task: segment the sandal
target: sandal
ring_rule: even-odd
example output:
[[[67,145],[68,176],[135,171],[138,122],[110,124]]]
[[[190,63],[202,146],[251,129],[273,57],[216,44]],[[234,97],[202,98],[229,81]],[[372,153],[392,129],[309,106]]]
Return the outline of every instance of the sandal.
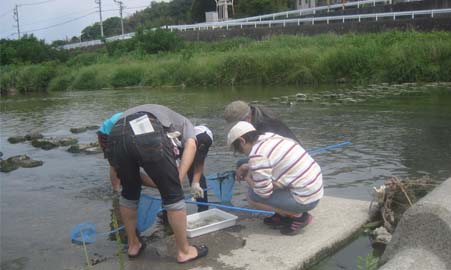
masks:
[[[183,262],[177,261],[180,265],[181,264],[196,260],[197,259],[204,257],[208,254],[208,247],[204,245],[199,246],[195,245],[192,246],[195,247],[197,251],[197,256],[189,259]]]

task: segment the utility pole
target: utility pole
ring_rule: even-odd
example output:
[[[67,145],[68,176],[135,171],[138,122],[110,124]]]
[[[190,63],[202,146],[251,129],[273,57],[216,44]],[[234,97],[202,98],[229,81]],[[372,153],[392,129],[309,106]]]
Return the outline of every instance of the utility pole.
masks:
[[[13,15],[14,19],[16,22],[18,37],[19,40],[21,37],[20,32],[19,15],[18,9],[18,5],[16,4],[15,6]]]
[[[101,32],[101,36],[102,40],[104,38],[103,25],[102,15],[101,0],[95,0],[95,3],[98,4],[99,8],[100,25]]]
[[[123,7],[124,9],[123,2],[121,1],[115,0],[113,1],[119,4],[120,17],[121,21],[121,28],[122,36],[124,35],[124,31],[123,16]]]

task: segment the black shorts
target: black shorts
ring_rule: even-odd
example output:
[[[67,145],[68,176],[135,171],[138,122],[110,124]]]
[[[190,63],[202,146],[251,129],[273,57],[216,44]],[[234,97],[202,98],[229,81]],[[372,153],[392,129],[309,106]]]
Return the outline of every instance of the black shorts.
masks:
[[[178,171],[173,152],[172,145],[167,136],[164,128],[158,120],[151,114],[143,112],[139,112],[124,118],[119,119],[113,127],[108,138],[107,155],[111,165],[115,168],[122,185],[122,196],[128,200],[139,200],[142,183],[140,175],[140,167],[142,167],[147,174],[154,182],[159,190],[164,205],[172,204],[184,199],[184,196],[179,177]],[[130,121],[140,117],[145,114],[147,114],[155,131],[150,133],[135,135],[129,123]]]

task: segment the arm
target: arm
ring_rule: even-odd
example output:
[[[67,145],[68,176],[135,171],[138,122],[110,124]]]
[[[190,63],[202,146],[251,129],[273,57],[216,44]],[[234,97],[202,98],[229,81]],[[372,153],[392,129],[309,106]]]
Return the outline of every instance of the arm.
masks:
[[[266,157],[258,155],[259,156],[254,156],[250,157],[249,164],[249,173],[247,177],[246,176],[246,181],[251,183],[250,187],[251,186],[256,194],[262,198],[266,198],[270,197],[273,191],[272,172],[272,167],[269,161]]]
[[[111,184],[112,185],[113,191],[119,192],[121,187],[120,180],[117,175],[116,170],[115,171],[114,167],[110,166],[109,168],[109,172]]]
[[[192,184],[197,183],[199,183],[200,179],[202,175],[203,174],[205,161],[203,159],[200,163],[195,166],[194,165],[193,175]]]
[[[182,156],[180,165],[178,169],[180,182],[183,182],[184,178],[185,178],[190,167],[194,159],[196,151],[196,143],[195,139],[191,138],[188,138],[185,143],[184,146],[184,150]]]

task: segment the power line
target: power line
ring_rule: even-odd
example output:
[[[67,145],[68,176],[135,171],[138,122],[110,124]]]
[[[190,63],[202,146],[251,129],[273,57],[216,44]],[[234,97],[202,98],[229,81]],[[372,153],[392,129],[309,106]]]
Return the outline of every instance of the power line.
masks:
[[[76,12],[77,13],[70,13],[56,17],[40,20],[32,22],[33,23],[22,24],[22,26],[34,25],[53,20],[61,19],[62,18],[66,18],[70,15],[74,15],[82,13],[85,13],[89,11],[94,11],[94,9],[90,8],[92,9],[88,9]]]
[[[24,31],[24,32],[28,33],[40,31],[49,29],[55,27],[63,25],[77,20],[82,18],[87,17],[91,15],[96,13],[96,11],[92,11],[94,12],[91,12],[82,16],[77,17],[69,20],[67,21],[52,25],[42,28],[35,29]]]
[[[1,15],[0,14],[0,18],[1,18],[9,14],[10,14],[11,11],[14,11],[14,9],[11,9],[9,10]]]
[[[55,0],[49,0],[45,1],[37,2],[32,3],[34,2],[31,3],[19,4],[19,6],[30,6],[39,5],[50,2],[57,1]]]

